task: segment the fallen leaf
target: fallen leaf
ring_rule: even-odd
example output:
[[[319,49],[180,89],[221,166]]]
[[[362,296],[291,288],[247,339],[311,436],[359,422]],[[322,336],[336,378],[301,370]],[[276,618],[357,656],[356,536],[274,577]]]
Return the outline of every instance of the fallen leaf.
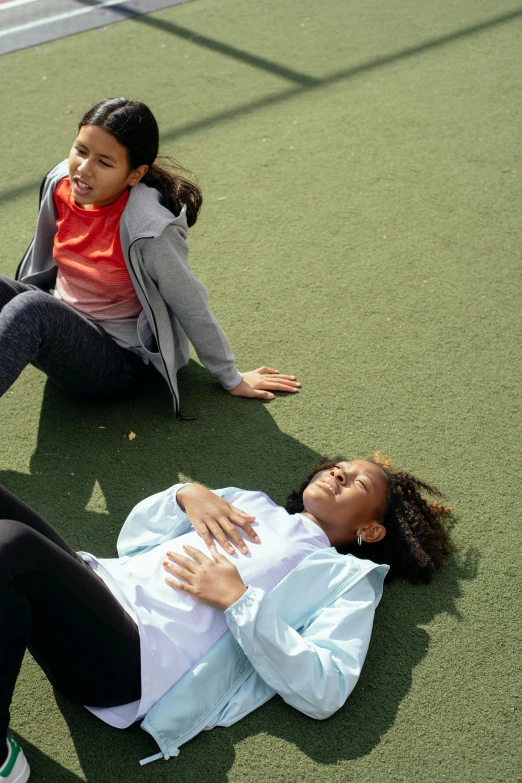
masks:
[[[74,111],[73,109],[72,109],[70,109],[66,111],[65,114],[69,115],[75,112]]]

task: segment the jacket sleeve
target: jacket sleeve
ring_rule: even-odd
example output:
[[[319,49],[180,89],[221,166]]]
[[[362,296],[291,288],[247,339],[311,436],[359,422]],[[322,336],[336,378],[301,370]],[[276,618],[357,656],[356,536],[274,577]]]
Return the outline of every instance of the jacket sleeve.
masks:
[[[263,681],[281,695],[286,702],[312,718],[326,719],[343,705],[357,683],[369,644],[375,609],[380,598],[381,588],[373,585],[368,574],[329,606],[317,612],[303,631],[298,633],[275,614],[268,594],[257,588],[249,587],[246,593],[225,612],[229,628]]]
[[[161,492],[146,498],[136,505],[132,510],[125,521],[118,537],[117,548],[119,557],[126,556],[131,556],[151,549],[191,530],[192,526],[187,515],[179,506],[176,499],[177,492],[189,482],[176,484]],[[212,490],[216,495],[223,497],[230,489]]]
[[[35,285],[40,288],[47,291],[55,285],[57,269],[53,254],[53,245],[57,230],[56,217],[56,210],[53,199],[53,193],[57,183],[68,174],[68,163],[65,159],[49,172],[41,183],[40,190],[39,210],[36,225],[35,235],[20,262],[15,273],[15,279],[25,283]]]
[[[242,377],[235,365],[235,357],[225,333],[209,308],[207,291],[203,285],[191,272],[188,261],[188,247],[185,227],[173,222],[156,238],[140,243],[140,251],[148,271],[157,286],[170,312],[179,322],[195,349],[199,358],[208,370],[215,375],[227,391],[241,383]]]

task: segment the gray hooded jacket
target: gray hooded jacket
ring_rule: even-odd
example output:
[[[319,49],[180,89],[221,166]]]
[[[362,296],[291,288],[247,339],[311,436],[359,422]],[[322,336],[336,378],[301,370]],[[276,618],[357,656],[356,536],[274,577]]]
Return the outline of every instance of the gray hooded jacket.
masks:
[[[215,375],[227,391],[240,384],[242,377],[235,365],[235,358],[225,334],[209,308],[207,291],[190,271],[188,257],[186,208],[176,217],[161,204],[159,191],[140,183],[131,189],[129,199],[120,222],[120,236],[123,253],[130,276],[143,309],[138,320],[138,334],[141,345],[138,351],[143,358],[151,362],[165,378],[173,395],[176,413],[179,413],[179,396],[176,376],[179,369],[188,363],[190,339],[201,362]],[[58,268],[53,256],[53,244],[57,228],[53,192],[58,182],[69,173],[66,159],[52,169],[42,182],[40,193],[40,206],[35,235],[17,270],[16,279],[48,291],[54,287]]]

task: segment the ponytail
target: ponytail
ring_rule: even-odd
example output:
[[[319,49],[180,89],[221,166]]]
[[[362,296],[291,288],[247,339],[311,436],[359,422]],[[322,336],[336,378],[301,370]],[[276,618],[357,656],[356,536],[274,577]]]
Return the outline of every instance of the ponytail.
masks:
[[[187,211],[187,220],[189,228],[195,224],[202,204],[202,193],[197,184],[189,179],[192,175],[172,158],[158,155],[141,181],[145,184],[158,190],[166,207],[177,216],[185,204]],[[162,165],[158,165],[157,160],[161,161]]]

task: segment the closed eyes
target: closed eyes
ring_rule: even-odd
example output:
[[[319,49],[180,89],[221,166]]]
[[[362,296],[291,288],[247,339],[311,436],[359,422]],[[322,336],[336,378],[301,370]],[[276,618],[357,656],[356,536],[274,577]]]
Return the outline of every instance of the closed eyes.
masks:
[[[362,486],[363,489],[367,492],[369,491],[367,486],[363,480],[359,478],[355,478],[357,479],[354,479],[354,484]],[[340,470],[342,474],[342,483],[344,484],[346,480],[346,475],[342,466],[338,464],[334,466],[334,467]]]

